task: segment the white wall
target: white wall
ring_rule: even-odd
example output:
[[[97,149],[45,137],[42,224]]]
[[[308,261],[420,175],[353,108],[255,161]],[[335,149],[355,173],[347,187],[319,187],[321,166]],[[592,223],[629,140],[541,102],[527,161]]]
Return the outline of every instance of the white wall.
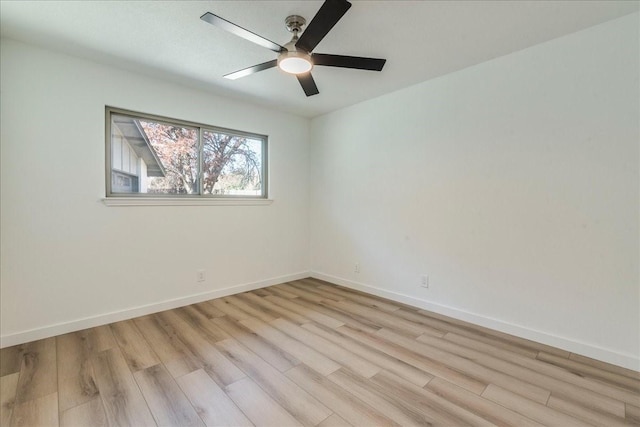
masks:
[[[315,119],[311,124],[311,153],[307,120],[192,90],[151,78],[2,39],[0,64],[1,132],[0,334],[3,346],[306,275],[311,247],[311,267],[318,276],[636,369],[640,352],[639,231],[638,14],[611,22]],[[104,104],[112,106],[270,135],[271,206],[106,207],[99,201],[104,195]],[[203,268],[208,272],[205,284],[195,283],[195,270]],[[419,276],[429,274],[430,290],[419,288]],[[357,261],[362,266],[359,275],[352,270]],[[164,250],[168,241],[179,250]]]
[[[639,74],[638,13],[314,119],[311,128],[311,244],[312,268],[316,276],[359,288],[640,370],[639,219]],[[419,288],[420,274],[429,274],[430,289]],[[354,263],[360,262],[361,273],[354,273]]]
[[[3,39],[1,53],[1,319],[2,345],[6,345],[202,299],[307,275],[308,267],[308,120],[210,95],[129,72]],[[270,196],[274,204],[264,206],[106,207],[100,200],[105,194],[105,105],[269,135]],[[206,269],[206,283],[196,283],[196,269]]]

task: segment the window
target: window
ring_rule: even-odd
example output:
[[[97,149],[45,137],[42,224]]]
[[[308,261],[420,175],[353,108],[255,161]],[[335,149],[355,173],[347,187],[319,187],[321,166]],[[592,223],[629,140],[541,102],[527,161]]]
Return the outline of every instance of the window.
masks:
[[[267,137],[260,135],[111,108],[106,107],[107,197],[193,197],[226,198],[267,198],[266,169]]]

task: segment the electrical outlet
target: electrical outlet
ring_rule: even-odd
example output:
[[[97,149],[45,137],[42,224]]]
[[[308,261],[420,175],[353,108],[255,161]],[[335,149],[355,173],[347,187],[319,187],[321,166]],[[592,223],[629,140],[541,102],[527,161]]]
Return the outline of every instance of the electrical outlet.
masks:
[[[421,287],[425,288],[429,288],[429,276],[427,275],[422,275],[421,278]]]
[[[360,265],[359,263],[355,263],[354,270],[355,273],[360,273]]]
[[[204,269],[201,269],[196,271],[196,278],[197,282],[204,282],[206,278]]]

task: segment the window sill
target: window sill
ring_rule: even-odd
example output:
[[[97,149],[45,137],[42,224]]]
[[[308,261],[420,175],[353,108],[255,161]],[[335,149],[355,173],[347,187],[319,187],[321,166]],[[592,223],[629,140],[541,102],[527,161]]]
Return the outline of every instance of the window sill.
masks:
[[[144,197],[108,197],[101,200],[107,206],[200,206],[252,206],[269,205],[273,203],[273,199],[228,198],[223,199],[219,198],[193,197],[189,198],[187,197],[183,198],[161,197],[152,198]]]

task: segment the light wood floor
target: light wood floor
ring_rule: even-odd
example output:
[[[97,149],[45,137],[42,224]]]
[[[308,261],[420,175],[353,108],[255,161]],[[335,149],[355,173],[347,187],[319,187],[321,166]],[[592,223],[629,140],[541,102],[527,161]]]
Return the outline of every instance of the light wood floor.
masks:
[[[306,279],[34,342],[1,350],[1,426],[148,426],[316,426],[505,425],[522,426],[545,425],[590,425],[611,426],[640,424],[640,374],[560,350],[479,327],[380,298],[311,279]]]

